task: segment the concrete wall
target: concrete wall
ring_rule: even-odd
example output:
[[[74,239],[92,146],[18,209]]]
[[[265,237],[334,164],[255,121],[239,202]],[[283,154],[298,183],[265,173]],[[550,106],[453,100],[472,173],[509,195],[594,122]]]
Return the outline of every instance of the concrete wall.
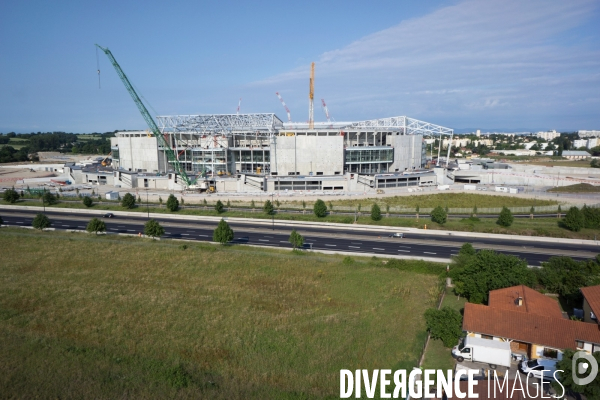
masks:
[[[288,176],[290,172],[298,171],[300,175],[308,175],[312,171],[315,176],[319,171],[326,175],[333,175],[337,172],[342,174],[344,163],[343,136],[311,136],[299,135],[297,136],[279,136],[275,137],[275,151],[270,154],[274,154],[276,159],[271,158],[271,164],[276,163],[276,167],[271,166],[271,170],[281,176]]]
[[[132,171],[143,170],[150,172],[158,172],[159,170],[157,139],[144,134],[142,135],[133,137],[129,136],[120,136],[116,138],[119,150],[119,154],[118,167],[123,169]]]
[[[416,169],[422,167],[422,159],[423,135],[393,135],[391,139],[394,150],[394,161],[390,168],[390,172],[403,172],[401,171]]]

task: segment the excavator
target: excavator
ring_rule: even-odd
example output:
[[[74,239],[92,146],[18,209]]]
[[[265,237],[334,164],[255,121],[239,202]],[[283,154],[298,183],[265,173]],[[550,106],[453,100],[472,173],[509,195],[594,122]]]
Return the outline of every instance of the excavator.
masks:
[[[102,160],[101,164],[102,166],[106,166],[110,164],[112,162],[110,161],[109,160],[110,155],[111,157],[112,152],[111,152]]]

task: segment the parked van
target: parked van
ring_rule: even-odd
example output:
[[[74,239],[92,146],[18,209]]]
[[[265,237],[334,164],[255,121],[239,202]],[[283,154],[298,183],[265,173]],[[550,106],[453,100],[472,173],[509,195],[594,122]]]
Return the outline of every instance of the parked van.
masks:
[[[473,337],[466,337],[463,342],[456,346],[452,350],[452,355],[460,362],[465,360],[484,363],[488,363],[491,369],[496,369],[497,366],[511,367],[511,354],[510,343],[506,342]]]

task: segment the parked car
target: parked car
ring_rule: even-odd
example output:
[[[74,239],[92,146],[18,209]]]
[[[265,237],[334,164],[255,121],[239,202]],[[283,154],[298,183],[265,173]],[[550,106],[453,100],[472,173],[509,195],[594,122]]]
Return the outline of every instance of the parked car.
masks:
[[[388,236],[388,237],[401,238],[405,237],[403,233],[393,233],[389,235]]]
[[[542,378],[542,373],[545,380],[546,379],[553,379],[556,368],[556,360],[542,359],[532,359],[523,361],[519,365],[519,369],[525,374],[529,374],[533,377],[538,379]]]
[[[114,214],[112,213],[107,213],[102,217],[107,218],[113,218],[114,216]]]

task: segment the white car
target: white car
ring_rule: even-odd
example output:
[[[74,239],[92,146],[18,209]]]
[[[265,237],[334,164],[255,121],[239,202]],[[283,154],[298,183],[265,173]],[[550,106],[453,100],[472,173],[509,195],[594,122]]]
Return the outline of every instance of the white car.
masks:
[[[402,233],[393,233],[389,235],[388,236],[388,237],[399,238],[403,238],[404,236],[404,234]]]
[[[533,359],[529,360],[525,360],[520,363],[519,368],[523,373],[539,379],[542,378],[542,373],[545,380],[554,379],[554,374],[556,371],[556,360],[540,359]]]

